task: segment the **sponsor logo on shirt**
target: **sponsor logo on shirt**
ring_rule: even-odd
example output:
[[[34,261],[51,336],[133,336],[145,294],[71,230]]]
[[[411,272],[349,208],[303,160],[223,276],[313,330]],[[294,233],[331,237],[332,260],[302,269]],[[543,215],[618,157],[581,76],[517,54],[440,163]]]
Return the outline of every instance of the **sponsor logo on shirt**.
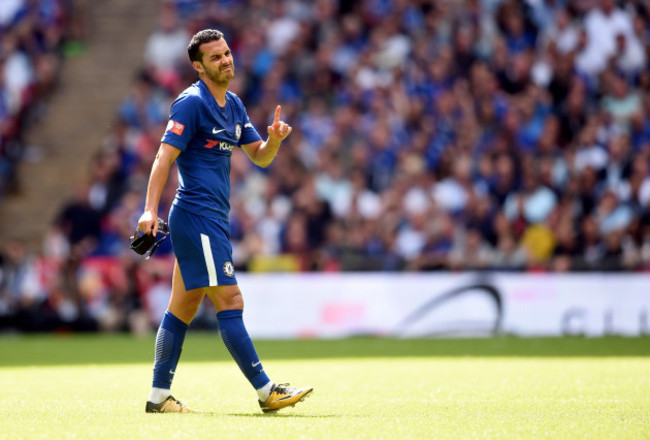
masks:
[[[174,121],[170,119],[166,128],[166,131],[169,131],[177,135],[182,135],[185,126],[182,124],[178,122]]]
[[[206,143],[203,147],[210,149],[217,147],[222,151],[231,151],[235,147],[234,146],[226,142],[216,140],[206,139]]]

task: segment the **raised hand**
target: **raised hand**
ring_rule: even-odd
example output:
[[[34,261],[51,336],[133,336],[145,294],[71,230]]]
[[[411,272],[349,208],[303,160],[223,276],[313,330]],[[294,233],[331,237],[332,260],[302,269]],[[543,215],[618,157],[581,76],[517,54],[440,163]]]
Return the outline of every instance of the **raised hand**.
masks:
[[[281,141],[285,139],[292,131],[292,127],[280,119],[281,106],[279,105],[276,107],[273,124],[267,127],[269,138],[274,140]]]

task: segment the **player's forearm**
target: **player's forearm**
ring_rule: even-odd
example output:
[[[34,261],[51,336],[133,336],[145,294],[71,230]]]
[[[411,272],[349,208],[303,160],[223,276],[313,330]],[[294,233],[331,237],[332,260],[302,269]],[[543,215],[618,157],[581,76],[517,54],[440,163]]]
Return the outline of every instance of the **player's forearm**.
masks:
[[[255,153],[253,162],[257,165],[264,168],[268,167],[273,161],[278,152],[281,141],[277,139],[271,138],[269,137],[267,140],[259,145]]]
[[[158,208],[163,189],[167,181],[171,164],[161,158],[161,154],[158,154],[153,164],[147,190],[145,205],[145,211],[148,211],[157,216]]]

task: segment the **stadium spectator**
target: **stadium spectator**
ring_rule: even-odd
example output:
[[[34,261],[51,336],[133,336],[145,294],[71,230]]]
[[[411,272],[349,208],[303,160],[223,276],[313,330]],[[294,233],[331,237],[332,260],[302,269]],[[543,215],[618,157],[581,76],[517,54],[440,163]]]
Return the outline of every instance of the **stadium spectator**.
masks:
[[[618,7],[614,0],[599,0],[598,5],[592,8],[584,17],[584,27],[587,39],[587,45],[584,50],[585,58],[582,67],[587,74],[596,75],[603,71],[607,66],[610,60],[622,46],[631,49],[638,44],[634,31],[632,19],[628,11]],[[621,36],[621,43],[616,42]]]
[[[181,63],[185,61],[186,48],[190,35],[178,22],[178,16],[172,4],[168,3],[163,3],[161,10],[160,21],[160,27],[152,34],[147,42],[144,56],[145,64],[152,72],[159,82],[167,87],[173,88],[178,85],[179,78],[178,69]]]

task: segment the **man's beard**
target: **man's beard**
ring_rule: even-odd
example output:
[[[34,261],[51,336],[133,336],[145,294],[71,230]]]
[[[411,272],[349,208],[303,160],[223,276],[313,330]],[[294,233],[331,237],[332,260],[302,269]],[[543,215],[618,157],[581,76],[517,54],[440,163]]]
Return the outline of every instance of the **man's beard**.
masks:
[[[216,71],[209,71],[205,68],[206,76],[213,82],[219,84],[228,84],[234,77],[234,65],[230,65],[231,72],[229,77],[227,73],[224,75],[220,69]]]

